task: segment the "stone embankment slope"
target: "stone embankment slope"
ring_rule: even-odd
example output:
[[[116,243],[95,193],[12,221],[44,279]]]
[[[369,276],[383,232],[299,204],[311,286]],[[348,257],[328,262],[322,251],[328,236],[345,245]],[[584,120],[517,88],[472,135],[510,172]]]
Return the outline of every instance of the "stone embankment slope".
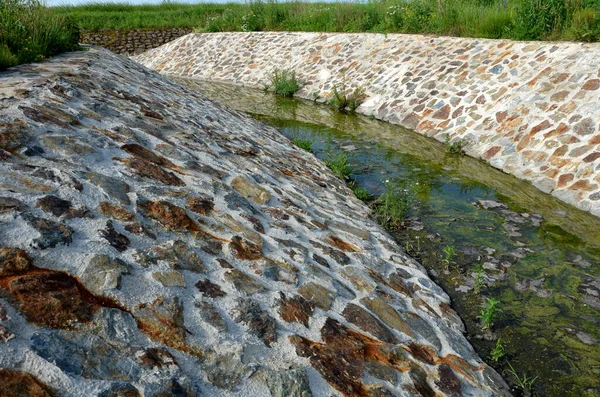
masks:
[[[81,43],[101,46],[118,54],[135,55],[160,46],[192,32],[192,28],[157,28],[155,29],[103,30],[87,30],[81,31]]]
[[[363,88],[366,99],[357,111],[408,128],[443,141],[448,134],[452,141],[468,139],[467,154],[486,160],[493,166],[533,183],[536,187],[584,210],[600,215],[600,44],[523,42],[392,34],[274,33],[255,33],[191,34],[136,57],[139,62],[164,74],[250,85],[268,84],[270,72],[277,67],[294,69],[305,83],[298,96],[327,102],[332,96],[334,87]]]
[[[449,305],[448,296],[429,279],[424,269],[405,254],[369,216],[369,210],[315,156],[296,148],[274,129],[210,101],[135,62],[98,48],[61,56],[45,63],[19,66],[0,75],[0,396],[23,389],[26,396],[99,396],[432,396],[508,396],[506,384],[478,357],[462,334],[463,324]]]

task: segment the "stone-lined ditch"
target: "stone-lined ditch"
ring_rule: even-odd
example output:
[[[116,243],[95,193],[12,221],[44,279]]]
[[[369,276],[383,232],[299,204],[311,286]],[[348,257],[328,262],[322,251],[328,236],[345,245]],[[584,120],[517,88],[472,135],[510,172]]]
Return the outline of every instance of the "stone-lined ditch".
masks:
[[[256,91],[220,84],[188,81],[188,85],[201,91],[210,98],[253,115],[278,128],[286,137],[310,140],[316,157],[324,158],[345,150],[353,169],[352,178],[376,197],[385,191],[385,181],[402,181],[414,197],[403,224],[391,232],[405,249],[422,263],[453,300],[453,305],[465,322],[469,339],[480,355],[500,372],[514,386],[516,395],[524,394],[510,371],[509,362],[519,376],[537,377],[532,386],[533,396],[600,396],[600,346],[600,220],[540,192],[527,183],[500,172],[474,159],[448,153],[442,145],[399,127],[361,117],[341,114],[327,108],[300,101],[279,99]],[[500,310],[490,330],[483,331],[478,317],[484,297],[500,300]],[[499,338],[503,342],[505,355],[496,362],[489,356]],[[479,293],[474,292],[477,277],[481,286]],[[450,247],[456,254],[448,256],[443,252]]]

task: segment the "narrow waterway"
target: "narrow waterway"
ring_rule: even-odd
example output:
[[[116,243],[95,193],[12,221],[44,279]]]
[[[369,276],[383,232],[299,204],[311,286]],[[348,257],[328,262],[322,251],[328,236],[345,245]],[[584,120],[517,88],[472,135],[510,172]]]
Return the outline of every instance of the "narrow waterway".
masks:
[[[311,142],[312,150],[317,157],[327,160],[339,153],[345,153],[352,168],[352,179],[374,198],[386,192],[386,183],[401,186],[400,193],[409,202],[404,221],[390,230],[398,242],[427,268],[432,278],[446,290],[466,325],[468,338],[482,357],[499,371],[514,388],[516,395],[523,395],[530,379],[532,396],[600,396],[600,219],[565,204],[537,190],[527,183],[505,174],[477,160],[448,152],[443,145],[400,127],[353,115],[345,115],[326,107],[303,101],[281,99],[253,90],[221,84],[186,81],[187,85],[228,106],[248,113],[279,129],[285,136]],[[496,314],[489,329],[482,328],[481,310],[486,297],[498,301]],[[504,354],[495,361],[491,353],[500,339]]]

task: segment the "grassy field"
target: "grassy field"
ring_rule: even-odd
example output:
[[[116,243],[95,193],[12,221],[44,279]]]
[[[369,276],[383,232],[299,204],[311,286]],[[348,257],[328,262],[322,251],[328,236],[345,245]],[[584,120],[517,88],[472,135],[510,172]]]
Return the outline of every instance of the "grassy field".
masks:
[[[74,50],[79,48],[79,29],[77,24],[66,15],[58,14],[53,10],[43,6],[36,0],[0,0],[0,70],[19,64],[39,61],[62,52]]]
[[[305,31],[409,33],[435,34],[468,37],[505,38],[520,40],[568,40],[593,42],[600,40],[600,0],[507,0],[507,6],[503,7],[503,0],[385,0],[362,2],[319,3],[262,1],[258,0],[244,3],[214,4],[181,4],[166,2],[158,5],[94,4],[81,6],[55,7],[56,12],[73,17],[83,29],[120,29],[166,27],[191,27],[200,32],[235,31]]]

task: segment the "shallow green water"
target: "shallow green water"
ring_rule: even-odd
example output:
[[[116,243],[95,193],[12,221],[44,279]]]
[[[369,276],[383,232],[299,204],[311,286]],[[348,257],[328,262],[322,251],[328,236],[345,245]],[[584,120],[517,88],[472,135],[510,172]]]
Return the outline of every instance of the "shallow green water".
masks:
[[[393,234],[407,252],[418,259],[451,297],[455,308],[464,320],[470,340],[482,357],[501,372],[507,381],[515,386],[515,395],[522,393],[508,369],[509,361],[518,374],[538,377],[533,385],[533,396],[600,396],[600,220],[538,191],[527,183],[516,179],[474,159],[447,153],[442,145],[399,127],[356,116],[343,115],[313,104],[279,99],[253,91],[221,85],[189,83],[210,97],[230,106],[250,113],[279,129],[286,137],[310,140],[316,156],[324,159],[340,151],[346,152],[353,167],[353,179],[373,195],[384,193],[384,181],[402,181],[414,198],[406,220]],[[498,314],[490,331],[483,331],[478,316],[484,296],[499,299],[502,312]],[[490,352],[499,337],[504,343],[506,355],[496,363],[490,359]],[[478,294],[474,292],[476,265],[482,266],[484,282]],[[446,246],[452,247],[456,253],[447,265],[443,260]]]

